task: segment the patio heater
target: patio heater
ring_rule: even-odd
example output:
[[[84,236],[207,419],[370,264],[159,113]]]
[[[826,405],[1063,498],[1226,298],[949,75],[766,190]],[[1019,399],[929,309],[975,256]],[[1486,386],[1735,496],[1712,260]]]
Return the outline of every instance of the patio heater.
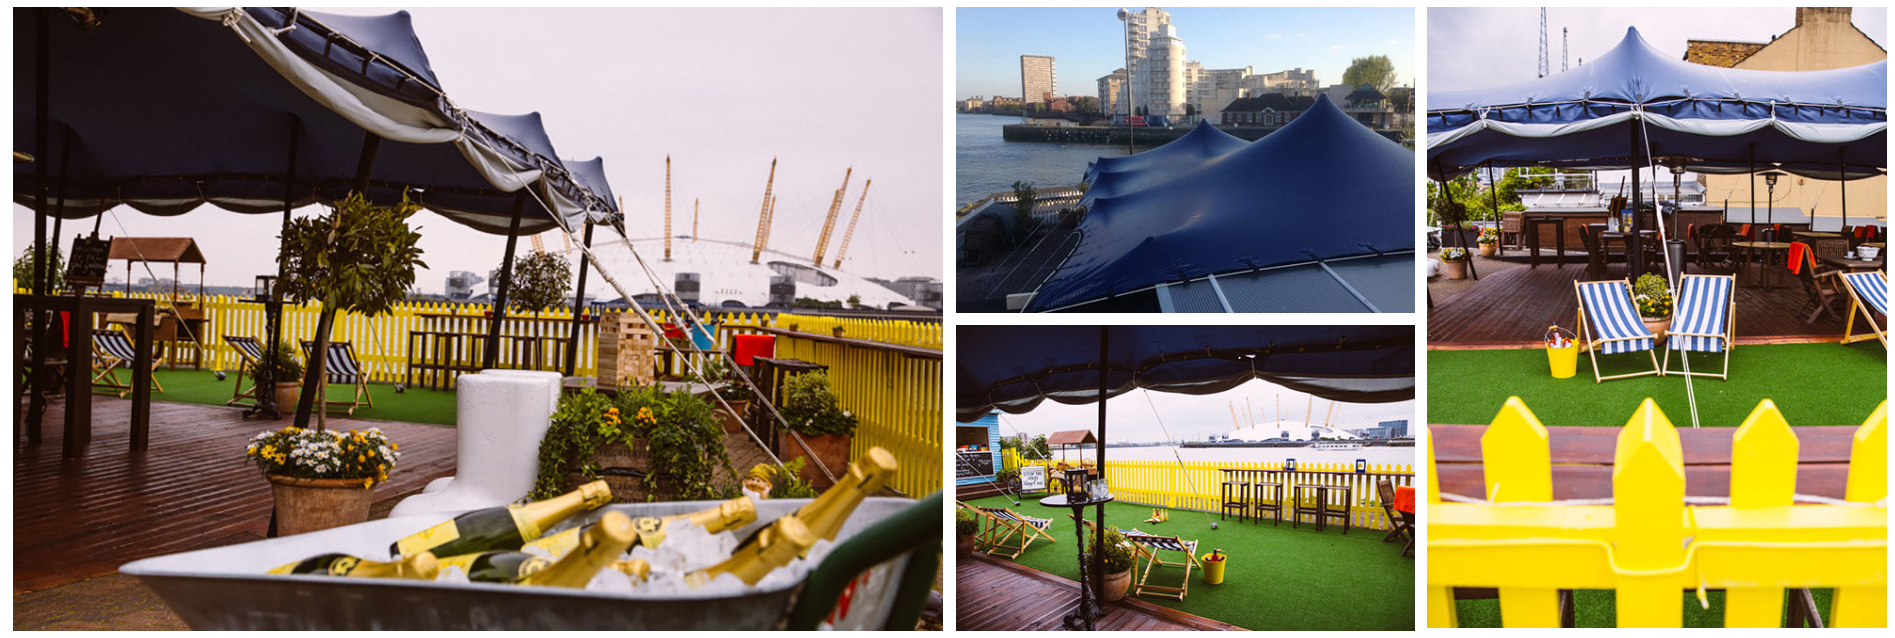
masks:
[[[1766,202],[1767,210],[1767,225],[1774,226],[1773,220],[1774,210],[1774,187],[1782,173],[1775,171],[1770,171],[1762,174],[1768,190],[1768,197]],[[1754,223],[1754,210],[1751,218]],[[1774,236],[1772,241],[1777,240]]]
[[[1674,198],[1672,202],[1672,218],[1670,226],[1670,233],[1665,243],[1665,249],[1667,253],[1667,267],[1671,284],[1675,287],[1680,280],[1686,253],[1686,241],[1679,234],[1678,219],[1682,212],[1681,183],[1687,164],[1686,158],[1673,156],[1666,159],[1665,163],[1673,176],[1674,186]]]

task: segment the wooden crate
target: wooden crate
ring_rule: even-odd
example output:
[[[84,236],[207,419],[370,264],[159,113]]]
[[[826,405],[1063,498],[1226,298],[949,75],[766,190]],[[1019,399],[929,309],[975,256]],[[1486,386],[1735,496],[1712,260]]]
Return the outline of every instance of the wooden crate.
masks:
[[[634,314],[626,313],[605,314],[601,322],[597,339],[598,385],[602,387],[623,387],[629,385],[653,385],[656,379],[656,353],[657,335]]]

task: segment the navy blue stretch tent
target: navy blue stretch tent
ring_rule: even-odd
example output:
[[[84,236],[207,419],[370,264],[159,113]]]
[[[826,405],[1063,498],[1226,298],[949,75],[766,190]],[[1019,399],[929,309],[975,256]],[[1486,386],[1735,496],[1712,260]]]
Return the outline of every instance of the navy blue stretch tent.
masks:
[[[1642,166],[1653,157],[1684,157],[1692,170],[1711,173],[1737,173],[1774,168],[1818,179],[1854,179],[1882,174],[1886,164],[1887,61],[1836,70],[1786,72],[1720,68],[1684,62],[1653,49],[1633,28],[1611,51],[1576,69],[1509,86],[1429,93],[1427,124],[1429,172],[1434,179],[1446,180],[1482,165],[1611,168]]]
[[[523,210],[522,232],[535,233],[555,227],[544,201],[569,220],[602,219],[617,210],[610,197],[579,182],[558,159],[537,114],[502,117],[463,110],[450,102],[404,12],[383,16],[343,16],[276,8],[207,11],[158,8],[100,9],[97,25],[83,26],[63,12],[53,14],[47,39],[49,135],[36,163],[14,166],[14,201],[32,207],[39,195],[38,169],[46,170],[51,201],[60,200],[60,175],[65,174],[63,218],[88,217],[120,203],[149,214],[177,216],[206,203],[241,213],[280,213],[287,197],[295,207],[336,199],[353,189],[368,132],[380,134],[366,193],[376,202],[395,202],[406,190],[425,207],[482,232],[506,233],[523,185],[534,189]],[[34,9],[14,9],[14,149],[33,152],[40,148],[35,126],[39,40]]]
[[[1224,143],[1193,143],[1190,151],[1158,156],[1170,158],[1116,178],[1142,187],[1093,198],[1079,230],[1084,238],[1031,302],[1029,311],[1054,310],[1165,284],[1291,265],[1412,251],[1414,247],[1414,153],[1359,124],[1324,97],[1286,126],[1236,150],[1204,160],[1204,148]],[[1412,307],[1412,261],[1401,284]],[[1146,153],[1165,153],[1169,145]]]
[[[1128,156],[1100,158],[1090,165],[1084,182],[1091,184],[1082,203],[1088,205],[1095,199],[1133,191],[1165,181],[1246,146],[1249,142],[1218,129],[1205,119],[1183,136],[1157,148]]]
[[[956,418],[963,423],[978,419],[996,409],[1011,413],[1027,413],[1046,400],[1075,405],[1099,401],[1102,331],[1107,332],[1103,362],[1108,397],[1137,389],[1199,395],[1225,391],[1255,378],[1337,401],[1378,404],[1415,398],[1415,336],[1410,326],[1125,326],[965,325],[957,327]]]

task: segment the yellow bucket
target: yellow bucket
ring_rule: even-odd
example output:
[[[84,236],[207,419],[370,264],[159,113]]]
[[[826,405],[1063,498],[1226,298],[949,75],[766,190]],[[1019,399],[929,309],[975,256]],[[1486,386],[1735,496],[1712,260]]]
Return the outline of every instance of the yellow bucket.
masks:
[[[1555,342],[1555,335],[1561,336],[1567,345],[1563,347],[1555,347],[1549,344],[1546,348],[1550,370],[1552,377],[1560,379],[1571,378],[1575,376],[1578,362],[1578,344],[1576,339],[1568,332],[1555,325],[1548,329],[1545,343],[1551,344]]]
[[[1201,558],[1205,573],[1204,582],[1209,585],[1218,585],[1224,581],[1225,567],[1228,562],[1228,554],[1220,554],[1222,560],[1210,560],[1212,554],[1207,554]]]

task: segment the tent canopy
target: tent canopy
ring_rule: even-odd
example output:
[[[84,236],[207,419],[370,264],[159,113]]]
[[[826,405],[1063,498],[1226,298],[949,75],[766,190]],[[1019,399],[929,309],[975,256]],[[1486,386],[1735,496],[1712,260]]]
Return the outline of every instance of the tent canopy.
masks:
[[[1090,165],[1084,181],[1089,184],[1083,203],[1087,204],[1099,198],[1132,191],[1162,182],[1202,166],[1210,161],[1247,146],[1249,142],[1218,129],[1205,120],[1181,137],[1157,148],[1127,156],[1099,158]]]
[[[463,110],[448,100],[405,13],[380,16],[342,16],[279,8],[205,9],[119,8],[96,10],[103,18],[89,28],[57,12],[50,17],[47,41],[49,134],[40,161],[48,169],[50,197],[60,198],[59,176],[66,175],[64,218],[87,217],[121,204],[155,215],[179,215],[207,203],[240,213],[281,213],[287,196],[295,207],[338,199],[353,188],[368,135],[380,137],[365,195],[375,202],[392,204],[405,193],[425,207],[482,232],[506,233],[521,187],[535,189],[523,212],[522,231],[534,234],[554,227],[550,215],[604,217],[617,209],[606,199],[579,183],[558,159],[537,114],[502,116]],[[14,137],[17,150],[38,149],[36,88],[40,44],[35,9],[14,9]],[[31,206],[40,194],[34,166],[15,165],[15,202]]]
[[[1446,180],[1482,165],[1625,169],[1659,157],[1682,157],[1692,170],[1713,173],[1737,173],[1774,168],[1818,179],[1854,179],[1881,174],[1886,167],[1887,61],[1842,69],[1792,72],[1718,68],[1686,62],[1656,51],[1633,27],[1617,46],[1582,67],[1513,85],[1475,90],[1430,92],[1427,122],[1429,172],[1432,178]]]
[[[1098,401],[1102,366],[1109,397],[1137,389],[1200,395],[1225,391],[1256,378],[1332,400],[1361,403],[1384,403],[1415,398],[1414,334],[1411,326],[1088,326],[964,325],[957,328],[956,418],[963,422],[975,420],[996,409],[1011,413],[1029,412],[1045,400],[1077,405]],[[1106,357],[1101,361],[1101,331],[1109,332]]]
[[[1257,141],[1217,155],[1231,143],[1202,128],[1172,143],[1190,143],[1179,152],[1169,152],[1170,145],[1121,159],[1132,169],[1118,172],[1109,164],[1095,189],[1106,185],[1112,192],[1090,197],[1090,209],[1078,229],[1084,236],[1069,258],[1034,298],[1028,310],[1049,310],[1152,287],[1157,284],[1291,264],[1414,250],[1414,153],[1359,124],[1324,96],[1289,124]],[[1131,161],[1147,155],[1155,156],[1148,167]]]
[[[206,259],[192,238],[148,238],[116,237],[111,240],[108,252],[108,260],[121,260],[155,262],[188,263],[206,263]]]

